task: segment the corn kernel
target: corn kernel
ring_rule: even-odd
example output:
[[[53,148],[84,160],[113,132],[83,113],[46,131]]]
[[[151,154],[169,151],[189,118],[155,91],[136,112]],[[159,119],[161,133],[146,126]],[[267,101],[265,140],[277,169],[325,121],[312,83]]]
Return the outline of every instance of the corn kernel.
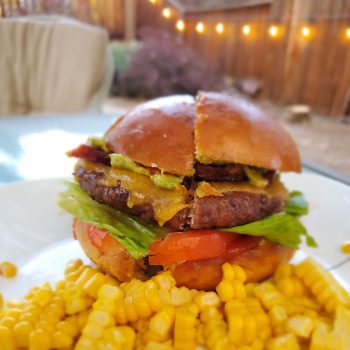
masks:
[[[129,322],[133,322],[139,319],[138,313],[137,313],[135,304],[134,299],[132,296],[127,296],[124,300],[124,309],[126,317],[127,318]]]
[[[111,302],[117,302],[117,301],[122,299],[124,295],[124,294],[119,287],[108,285],[110,284],[103,284],[98,291],[98,299],[102,299],[107,300]]]
[[[67,264],[64,270],[65,275],[69,275],[68,274],[73,272],[79,269],[83,264],[83,263],[81,259],[77,259],[73,260],[70,260]]]
[[[287,334],[279,337],[274,338],[269,341],[267,345],[267,350],[300,350],[300,347],[295,336],[291,334]]]
[[[173,287],[175,287],[176,283],[175,279],[173,277],[170,272],[163,272],[151,278],[157,284],[158,288],[162,289],[169,290]]]
[[[15,341],[13,337],[13,335],[11,331],[8,327],[0,325],[0,339],[1,349],[4,350],[16,350],[16,346]]]
[[[303,338],[309,338],[313,329],[314,326],[312,321],[309,317],[301,315],[297,315],[290,317],[286,322],[286,328],[287,332]]]
[[[170,331],[174,323],[175,319],[175,309],[174,307],[170,305],[166,305],[166,306],[152,317],[149,323],[149,330],[154,333],[162,336],[166,336]]]
[[[88,322],[89,322],[100,325],[100,326],[105,328],[113,326],[115,322],[113,317],[109,314],[106,312],[98,310],[96,310],[91,312],[88,318]]]
[[[278,325],[286,321],[288,317],[286,311],[284,307],[280,305],[275,305],[270,309],[269,314],[271,322],[274,326]]]
[[[86,310],[77,314],[77,325],[80,330],[84,328],[87,322],[89,315],[91,311],[90,310]]]
[[[162,305],[162,302],[160,298],[156,283],[152,280],[148,280],[144,285],[144,292],[148,303],[153,311],[157,311],[161,309]]]
[[[17,346],[22,347],[28,347],[29,345],[29,338],[30,334],[33,330],[33,324],[27,321],[21,321],[14,326],[14,334]]]
[[[8,261],[4,261],[0,263],[0,275],[4,276],[6,278],[11,278],[17,275],[17,268],[15,265]]]
[[[221,301],[226,302],[233,298],[234,298],[234,289],[232,283],[226,280],[223,280],[217,285],[216,290],[218,295]]]
[[[196,303],[200,310],[210,306],[217,308],[219,307],[221,303],[220,299],[216,293],[214,292],[200,292],[196,294],[194,298],[194,302]]]
[[[56,349],[66,349],[72,346],[73,344],[73,339],[71,335],[70,334],[57,330],[59,331],[55,331],[52,336],[52,347]]]
[[[29,340],[29,347],[30,349],[41,350],[47,350],[51,348],[52,344],[51,337],[48,332],[43,331],[45,330],[40,329],[36,329],[30,333]]]
[[[88,322],[85,326],[82,332],[83,335],[95,340],[102,338],[104,332],[104,328],[101,325],[90,322]]]
[[[9,328],[12,329],[17,322],[16,318],[12,317],[5,317],[0,320],[0,326],[4,326]]]
[[[106,330],[104,334],[104,338],[109,341],[110,341],[116,345],[118,350],[119,349],[128,350],[132,350],[134,346],[135,340],[136,337],[135,332],[131,327],[125,326],[119,326],[117,327],[113,327]]]
[[[48,304],[53,296],[54,294],[54,292],[49,288],[40,288],[37,292],[33,297],[33,302],[41,306],[42,307]]]
[[[87,281],[83,286],[83,290],[90,296],[96,299],[97,297],[99,288],[104,284],[106,280],[106,276],[103,274],[99,272],[93,274],[91,278],[87,280]]]
[[[77,336],[79,333],[80,332],[77,321],[77,317],[75,316],[71,316],[62,321],[60,321],[57,325],[56,330],[69,335],[73,338]]]

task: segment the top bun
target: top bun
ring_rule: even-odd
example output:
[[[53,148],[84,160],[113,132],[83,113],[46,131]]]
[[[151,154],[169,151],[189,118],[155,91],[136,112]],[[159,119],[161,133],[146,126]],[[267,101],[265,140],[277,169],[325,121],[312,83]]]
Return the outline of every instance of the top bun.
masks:
[[[113,152],[122,154],[145,166],[156,167],[164,171],[182,176],[190,176],[194,174],[195,153],[197,159],[205,163],[235,163],[282,171],[300,171],[300,158],[295,144],[290,136],[276,121],[265,114],[257,107],[237,95],[231,95],[220,93],[199,92],[196,102],[193,97],[186,95],[173,96],[156,99],[140,105],[113,124],[105,135],[108,147]]]
[[[195,103],[193,96],[183,95],[178,95],[156,99],[140,105],[131,111],[112,125],[105,135],[108,147],[112,151],[129,157],[145,166],[156,167],[167,172],[183,176],[190,176],[194,174],[194,125]]]
[[[207,159],[215,163],[236,163],[274,170],[299,172],[301,167],[299,154],[296,145],[291,137],[280,125],[277,121],[268,116],[260,109],[238,95],[231,95],[222,93],[200,92],[197,97],[195,130],[196,154],[199,159]]]

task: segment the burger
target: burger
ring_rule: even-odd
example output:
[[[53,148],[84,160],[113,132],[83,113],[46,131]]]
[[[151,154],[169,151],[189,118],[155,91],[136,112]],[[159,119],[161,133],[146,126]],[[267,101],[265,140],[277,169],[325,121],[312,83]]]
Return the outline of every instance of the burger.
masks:
[[[295,144],[290,136],[279,124],[256,106],[239,96],[212,92],[199,92],[197,96],[178,95],[160,98],[141,104],[116,121],[101,138],[93,137],[67,154],[78,159],[74,171],[75,182],[67,183],[67,189],[60,194],[59,205],[75,216],[73,223],[74,235],[87,255],[102,270],[122,281],[138,278],[144,280],[162,270],[170,270],[179,286],[207,290],[214,289],[222,276],[222,264],[226,262],[240,265],[246,270],[249,281],[259,281],[272,275],[278,265],[289,261],[305,235],[307,245],[317,246],[298,218],[307,212],[307,204],[300,192],[289,192],[280,180],[280,172],[300,172],[300,158]]]

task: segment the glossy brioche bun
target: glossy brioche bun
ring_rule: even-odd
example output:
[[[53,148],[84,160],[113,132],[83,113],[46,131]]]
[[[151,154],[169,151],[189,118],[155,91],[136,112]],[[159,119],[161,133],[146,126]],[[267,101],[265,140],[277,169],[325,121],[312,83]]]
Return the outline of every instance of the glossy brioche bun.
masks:
[[[130,157],[135,161],[149,167],[156,167],[165,171],[182,176],[191,176],[194,172],[194,136],[193,132],[194,126],[194,115],[195,111],[194,98],[186,95],[179,95],[159,98],[140,105],[131,111],[112,125],[105,135],[108,147],[112,151]]]
[[[197,156],[204,157],[217,162],[236,163],[274,170],[299,172],[301,167],[299,154],[296,146],[292,138],[280,125],[277,121],[268,116],[259,108],[238,95],[231,95],[223,93],[201,92],[197,95],[196,108],[195,139]]]
[[[247,282],[258,282],[272,276],[278,266],[283,263],[287,263],[292,257],[295,251],[292,249],[263,239],[262,242],[258,247],[245,251],[231,259],[220,257],[203,260],[189,261],[170,267],[173,275],[176,280],[178,286],[184,286],[201,290],[213,290],[222,279],[222,265],[227,262],[241,266],[245,271],[247,275]]]
[[[120,243],[106,232],[106,236],[100,240],[97,233],[103,231],[98,229],[97,232],[95,227],[89,224],[82,222],[80,219],[74,218],[73,223],[73,232],[74,236],[79,242],[86,255],[103,271],[115,277],[120,281],[125,282],[130,280],[134,277],[143,280],[147,279],[142,268],[138,263]]]
[[[204,260],[190,261],[175,265],[169,267],[177,283],[177,286],[184,286],[201,290],[213,290],[220,281],[222,277],[222,264],[228,262],[242,266],[247,271],[248,281],[253,282],[259,281],[269,277],[273,274],[279,264],[287,262],[294,255],[294,250],[265,240],[262,240],[258,246],[242,253],[234,258],[230,259],[223,257],[213,258]],[[80,243],[87,256],[102,270],[123,282],[136,278],[143,280],[147,278],[143,269],[143,261],[137,261],[131,257],[127,250],[123,247],[112,237],[108,233],[101,241],[93,239],[96,228],[75,218],[73,224],[73,230],[76,238]],[[103,230],[96,229],[100,232]]]
[[[211,162],[222,163],[235,163],[282,171],[300,171],[300,157],[294,142],[288,133],[280,126],[278,122],[265,114],[261,109],[239,96],[220,93],[200,92],[195,102],[193,97],[186,95],[178,95],[160,98],[141,104],[114,123],[105,134],[109,150],[124,155],[145,166],[156,167],[167,172],[183,176],[190,176],[194,174],[194,164],[195,152],[199,160],[207,159]]]

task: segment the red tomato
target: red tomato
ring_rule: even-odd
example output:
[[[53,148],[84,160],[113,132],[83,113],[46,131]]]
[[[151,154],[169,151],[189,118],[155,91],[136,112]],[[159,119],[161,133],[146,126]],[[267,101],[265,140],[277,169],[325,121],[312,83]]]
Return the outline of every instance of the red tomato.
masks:
[[[152,265],[169,265],[173,263],[179,263],[184,261],[205,259],[227,255],[231,256],[236,255],[257,245],[261,238],[214,230],[189,230],[184,232],[176,232],[167,234],[164,240],[159,240],[152,243],[149,249],[149,263]]]

